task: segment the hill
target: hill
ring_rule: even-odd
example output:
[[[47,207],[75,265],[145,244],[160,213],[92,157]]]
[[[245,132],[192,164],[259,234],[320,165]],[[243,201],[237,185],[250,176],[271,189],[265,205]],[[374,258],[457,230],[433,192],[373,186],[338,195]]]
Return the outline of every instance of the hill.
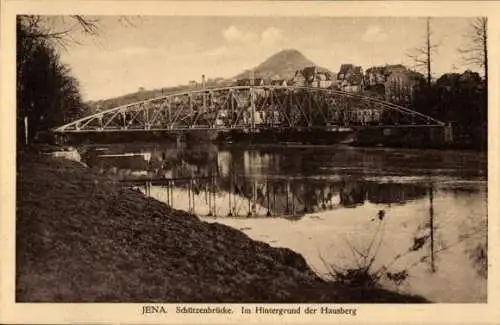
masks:
[[[139,91],[131,93],[116,97],[94,101],[86,102],[90,110],[89,114],[94,113],[98,111],[109,109],[123,105],[125,105],[153,98],[171,94],[186,91],[191,87],[187,85],[179,85],[181,86],[170,87],[158,89]]]
[[[253,70],[255,78],[272,79],[292,79],[296,71],[307,67],[316,66],[319,72],[329,72],[334,79],[336,74],[322,67],[318,67],[315,63],[306,57],[300,51],[293,49],[285,49],[274,54],[256,67],[252,69],[248,69],[234,77],[233,80],[249,78],[249,73]],[[148,90],[136,92],[113,98],[90,102],[86,103],[90,106],[91,113],[95,112],[99,106],[99,110],[104,110],[123,105],[152,98],[188,90],[193,88],[193,86],[185,85],[178,85],[180,86],[152,90]],[[207,87],[214,87],[222,85],[227,85],[231,83],[230,79],[216,78],[207,80]],[[218,79],[218,83],[214,82]]]
[[[294,49],[286,49],[276,53],[263,62],[258,66],[250,70],[246,70],[242,73],[238,74],[235,79],[249,78],[250,74],[250,71],[253,70],[255,78],[272,79],[292,79],[296,71],[306,67],[317,66],[315,63],[306,57],[300,52]],[[323,72],[327,72],[334,76],[335,74],[325,68],[317,67],[318,71]]]

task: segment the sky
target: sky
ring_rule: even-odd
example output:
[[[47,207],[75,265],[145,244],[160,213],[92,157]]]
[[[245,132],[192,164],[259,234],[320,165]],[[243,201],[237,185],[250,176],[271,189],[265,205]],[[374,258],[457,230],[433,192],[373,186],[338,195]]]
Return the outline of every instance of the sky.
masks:
[[[71,67],[75,77],[79,80],[84,100],[96,100],[118,96],[137,91],[141,87],[152,89],[185,84],[190,80],[200,80],[203,73],[209,78],[221,77],[230,78],[245,70],[256,66],[278,51],[284,49],[296,49],[318,65],[337,72],[342,63],[360,64],[365,71],[370,66],[401,63],[411,67],[415,64],[409,57],[413,49],[424,45],[426,29],[426,18],[393,18],[293,17],[232,17],[198,16],[131,16],[126,19],[116,16],[91,17],[99,19],[99,35],[94,37],[75,31],[72,36],[78,42],[60,51],[62,61]],[[432,58],[432,69],[435,77],[447,72],[461,72],[468,68],[479,71],[478,67],[465,67],[457,49],[467,47],[467,36],[472,18],[431,18],[432,42],[438,46]],[[55,28],[63,28],[73,22],[68,17],[56,19]]]

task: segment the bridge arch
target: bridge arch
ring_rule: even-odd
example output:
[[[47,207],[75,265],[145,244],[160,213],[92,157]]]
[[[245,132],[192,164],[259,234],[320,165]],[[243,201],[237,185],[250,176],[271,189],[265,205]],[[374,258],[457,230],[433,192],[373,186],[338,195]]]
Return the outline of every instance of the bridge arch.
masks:
[[[287,86],[234,86],[226,87],[190,90],[153,98],[112,108],[87,116],[53,129],[57,133],[116,132],[147,131],[186,132],[193,130],[211,130],[309,128],[333,129],[338,128],[361,128],[395,126],[412,127],[445,126],[443,122],[405,107],[374,98],[352,93],[322,88]]]

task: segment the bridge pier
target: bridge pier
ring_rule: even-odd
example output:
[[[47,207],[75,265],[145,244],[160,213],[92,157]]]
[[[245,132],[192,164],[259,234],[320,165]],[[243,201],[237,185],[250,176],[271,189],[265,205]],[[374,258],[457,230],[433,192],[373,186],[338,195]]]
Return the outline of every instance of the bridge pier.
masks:
[[[454,142],[453,133],[453,128],[451,124],[449,124],[444,127],[444,142],[449,144]]]
[[[437,137],[438,139],[437,132],[438,130],[435,128],[429,128],[429,139],[431,143],[436,143]]]
[[[186,137],[184,133],[177,133],[176,136],[176,149],[182,150],[185,142],[186,142]]]
[[[64,145],[69,143],[70,142],[67,135],[58,133],[55,133],[54,136],[54,141],[56,145]]]
[[[429,129],[430,135],[430,139],[431,143],[436,144],[450,144],[454,142],[453,135],[453,128],[451,124],[446,125],[439,128],[431,128]]]

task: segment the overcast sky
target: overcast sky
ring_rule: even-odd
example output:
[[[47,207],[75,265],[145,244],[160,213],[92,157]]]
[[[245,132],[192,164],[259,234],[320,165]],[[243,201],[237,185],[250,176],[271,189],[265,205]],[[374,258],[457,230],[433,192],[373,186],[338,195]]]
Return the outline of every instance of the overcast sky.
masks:
[[[353,63],[366,69],[374,65],[402,63],[408,65],[413,64],[407,55],[413,48],[423,45],[425,36],[425,18],[368,18],[264,17],[179,17],[130,17],[131,25],[116,17],[100,17],[100,34],[97,39],[77,33],[73,36],[82,44],[71,46],[61,53],[62,60],[69,65],[81,85],[85,100],[103,99],[136,91],[140,87],[151,89],[187,83],[190,80],[200,80],[202,73],[209,77],[232,77],[246,69],[254,67],[279,50],[294,47],[315,63],[337,73],[341,63]],[[466,45],[465,35],[468,31],[471,18],[432,18],[433,41],[440,46],[432,59],[435,76],[450,71],[460,72],[465,69],[457,49]],[[71,20],[62,19],[56,24],[62,24]]]

